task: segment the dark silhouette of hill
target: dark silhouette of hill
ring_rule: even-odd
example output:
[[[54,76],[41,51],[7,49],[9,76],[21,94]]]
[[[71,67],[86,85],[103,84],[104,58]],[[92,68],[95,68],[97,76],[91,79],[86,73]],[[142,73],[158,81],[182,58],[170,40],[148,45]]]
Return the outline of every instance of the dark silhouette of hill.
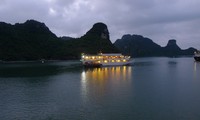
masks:
[[[167,46],[163,47],[155,43],[150,39],[144,37],[140,35],[125,35],[120,39],[117,40],[113,45],[110,39],[109,32],[107,26],[103,23],[98,23],[94,24],[90,30],[86,32],[86,34],[79,38],[63,37],[58,37],[53,33],[49,29],[45,24],[34,20],[28,20],[24,23],[17,23],[13,25],[4,22],[0,22],[0,60],[6,61],[39,60],[43,59],[48,60],[58,60],[75,59],[79,59],[82,52],[83,53],[92,54],[96,54],[100,52],[107,53],[115,53],[120,52],[127,55],[131,55],[132,57],[155,56],[172,56],[189,55],[193,55],[193,52],[197,49],[191,48],[183,50],[176,44],[176,40],[169,40]]]
[[[18,23],[14,25],[8,24],[9,23],[0,22],[0,60],[6,61],[29,60],[39,60],[43,59],[47,60],[74,59],[79,59],[82,52],[89,53],[97,53],[101,51],[104,52],[118,52],[117,48],[113,45],[109,39],[109,33],[106,25],[102,23],[96,23],[85,35],[80,38],[62,37],[58,38],[55,34],[51,32],[47,26],[43,23],[33,20],[28,20],[24,23]]]
[[[74,39],[74,38],[66,36],[60,37],[61,40],[69,40]]]
[[[110,40],[109,33],[107,26],[103,23],[97,23],[93,25],[93,26],[85,35],[78,39],[80,43],[79,50],[80,51],[85,53],[94,54],[101,52],[106,53],[112,53],[119,52],[119,50],[114,46]]]
[[[33,20],[29,20],[22,24],[18,23],[14,25],[9,24],[1,22],[0,25],[0,60],[30,60],[49,59],[54,59],[57,57],[57,53],[59,49],[61,42],[59,42],[57,36],[51,32],[45,24]]]
[[[151,39],[143,37],[144,36],[138,35],[125,35],[120,39],[116,40],[116,41],[114,44],[123,54],[130,55],[133,57],[142,57],[159,56],[167,56],[171,57],[178,56],[189,55],[193,55],[194,51],[196,51],[196,49],[195,48],[191,48],[184,50],[183,50],[176,44],[176,40],[169,40],[167,45],[165,47],[161,47],[161,46],[153,42]]]
[[[109,32],[106,25],[103,23],[97,23],[93,25],[93,26],[86,34],[79,38],[74,38],[66,40],[63,41],[63,44],[62,51],[65,57],[64,59],[78,59],[82,53],[91,54],[96,54],[101,52],[108,53],[115,53],[120,51],[111,43],[111,42],[109,38]]]

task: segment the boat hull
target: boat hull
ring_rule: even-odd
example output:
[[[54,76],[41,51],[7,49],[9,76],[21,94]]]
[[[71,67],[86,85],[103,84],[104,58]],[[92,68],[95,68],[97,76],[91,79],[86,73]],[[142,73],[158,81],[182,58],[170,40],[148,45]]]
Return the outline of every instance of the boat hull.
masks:
[[[83,64],[84,67],[90,67],[88,68],[97,67],[101,67],[103,65],[99,64]]]
[[[194,57],[195,61],[196,61],[200,62],[200,56],[196,56]]]
[[[112,63],[111,62],[107,63],[103,63],[99,64],[90,62],[91,63],[84,63],[83,66],[86,67],[98,67],[111,66],[124,66],[129,65],[133,62],[131,61],[127,62],[124,62]]]
[[[112,63],[113,62],[107,63],[102,63],[102,66],[120,66],[129,65],[133,62],[131,61],[127,62],[120,62],[114,63],[116,62]]]

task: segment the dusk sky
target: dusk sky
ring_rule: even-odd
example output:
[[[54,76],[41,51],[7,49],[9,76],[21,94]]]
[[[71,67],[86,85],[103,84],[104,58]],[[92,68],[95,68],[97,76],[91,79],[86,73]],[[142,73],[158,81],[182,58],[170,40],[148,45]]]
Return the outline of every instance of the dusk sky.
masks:
[[[200,50],[200,0],[0,0],[0,21],[13,24],[18,23],[23,23],[27,20],[32,19],[45,23],[49,29],[59,37],[62,36],[80,37],[86,33],[93,25],[94,23],[101,22],[105,23],[108,27],[110,34],[110,38],[113,43],[115,40],[121,38],[125,34],[135,34],[142,35],[151,39],[156,43],[162,46],[166,45],[169,39],[176,39],[179,46],[184,49],[190,47],[194,47]]]

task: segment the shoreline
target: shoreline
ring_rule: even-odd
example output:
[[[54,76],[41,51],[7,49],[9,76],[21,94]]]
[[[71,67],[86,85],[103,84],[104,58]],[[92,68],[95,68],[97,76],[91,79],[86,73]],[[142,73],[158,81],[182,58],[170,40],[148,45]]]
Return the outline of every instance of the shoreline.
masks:
[[[72,61],[78,61],[81,59],[72,59],[58,60],[50,60],[43,59],[39,60],[22,60],[10,61],[6,61],[0,60],[0,64],[3,63],[9,64],[10,63],[37,63],[42,62],[40,63],[53,62],[57,62]],[[134,59],[137,58],[145,58],[160,57],[172,58],[176,58],[191,57],[195,57],[192,55],[185,55],[181,56],[170,56],[172,57],[168,56],[149,56],[143,57],[145,56],[141,57],[134,57]]]
[[[66,61],[79,60],[77,59],[70,59],[66,60],[32,60],[28,61],[30,60],[26,61],[4,61],[0,60],[0,63],[40,63],[53,62],[62,62]]]

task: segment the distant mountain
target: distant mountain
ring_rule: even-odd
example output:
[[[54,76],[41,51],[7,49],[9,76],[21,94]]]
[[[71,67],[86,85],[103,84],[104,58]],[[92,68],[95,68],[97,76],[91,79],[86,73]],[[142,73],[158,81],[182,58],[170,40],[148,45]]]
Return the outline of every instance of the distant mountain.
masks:
[[[67,59],[79,59],[82,52],[90,54],[95,54],[99,52],[118,52],[118,50],[111,42],[109,38],[109,32],[106,25],[103,23],[98,23],[94,24],[92,28],[83,36],[79,38],[63,37],[58,38],[55,34],[51,32],[47,26],[43,23],[33,20],[28,20],[24,23],[18,23],[14,25],[8,24],[9,23],[0,22],[0,60],[7,61],[30,60],[39,60],[44,59],[48,60]]]
[[[45,24],[34,20],[28,20],[24,23],[17,23],[13,25],[4,22],[0,22],[0,60],[6,61],[31,60],[39,60],[43,59],[48,60],[57,60],[76,59],[80,58],[81,53],[92,54],[96,54],[100,52],[107,53],[115,53],[120,52],[124,54],[131,55],[132,57],[155,56],[170,56],[189,55],[193,55],[193,52],[197,49],[191,48],[183,50],[176,44],[176,40],[169,40],[168,44],[164,47],[159,46],[151,40],[140,35],[125,35],[120,39],[117,40],[113,45],[110,39],[109,32],[106,24],[102,23],[98,23],[94,24],[92,28],[87,31],[86,34],[79,38],[63,37],[58,37],[53,33],[49,29]]]
[[[144,36],[138,35],[125,35],[120,39],[116,40],[116,41],[114,44],[123,54],[130,55],[133,57],[141,57],[158,56],[172,56],[170,57],[176,56],[189,55],[193,55],[194,51],[196,51],[197,50],[193,48],[185,49],[187,50],[183,50],[176,44],[176,40],[169,40],[167,45],[165,47],[161,47],[161,46],[153,42],[151,39],[143,37]]]
[[[63,49],[62,47],[62,53],[63,51],[67,59],[68,58],[76,58],[76,59],[80,58],[81,53],[92,54],[96,54],[100,52],[112,53],[119,52],[119,51],[111,42],[109,38],[109,32],[106,25],[103,23],[97,23],[93,25],[93,26],[86,34],[79,38],[75,38],[69,39],[63,43],[64,45]]]
[[[69,40],[74,39],[74,38],[66,36],[60,37],[61,40]]]
[[[14,25],[9,24],[1,22],[0,25],[0,60],[29,60],[50,59],[55,59],[57,58],[57,54],[59,50],[59,45],[60,47],[61,43],[55,34],[52,33],[47,26],[43,23],[38,22],[34,20],[29,20],[22,24],[18,23]]]
[[[79,47],[79,51],[82,52],[91,54],[95,54],[100,52],[107,53],[112,53],[119,52],[119,50],[114,46],[110,40],[109,32],[107,26],[103,23],[97,23],[95,24],[94,24],[92,28],[83,36],[80,39],[79,37],[79,42],[80,46]]]

